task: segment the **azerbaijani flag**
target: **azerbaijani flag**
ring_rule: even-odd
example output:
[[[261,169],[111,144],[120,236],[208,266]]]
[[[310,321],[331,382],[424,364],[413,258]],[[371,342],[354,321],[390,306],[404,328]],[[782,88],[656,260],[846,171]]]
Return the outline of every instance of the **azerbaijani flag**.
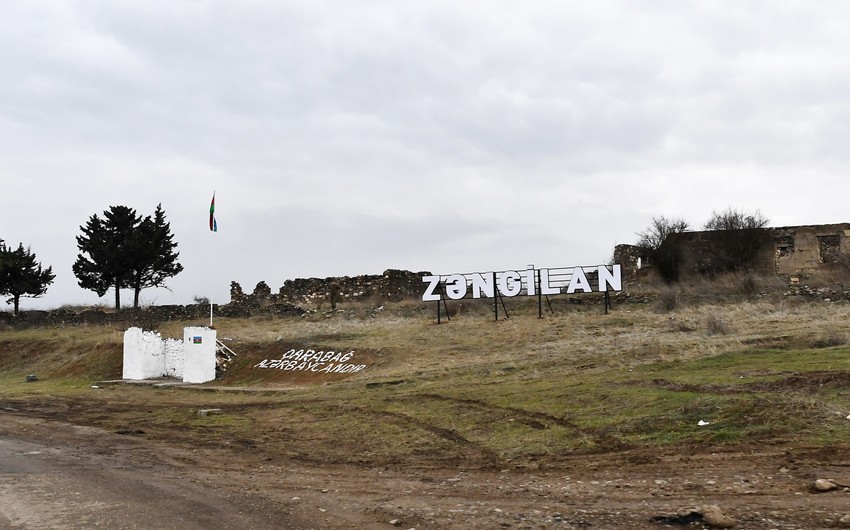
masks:
[[[214,192],[210,206],[209,227],[212,232],[217,232],[217,224],[214,213],[215,211],[215,192]]]

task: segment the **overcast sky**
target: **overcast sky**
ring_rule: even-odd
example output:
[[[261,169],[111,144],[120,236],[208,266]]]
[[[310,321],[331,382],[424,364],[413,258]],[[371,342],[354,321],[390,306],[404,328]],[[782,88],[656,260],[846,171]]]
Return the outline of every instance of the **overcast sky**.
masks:
[[[598,264],[610,259],[615,243],[633,243],[654,216],[683,217],[698,229],[716,209],[760,210],[774,226],[849,222],[850,105],[850,3],[843,1],[495,1],[98,1],[46,0],[4,2],[0,25],[0,237],[9,245],[29,245],[44,265],[52,265],[57,278],[43,299],[22,301],[22,308],[52,308],[67,304],[113,303],[79,287],[72,271],[80,225],[113,205],[127,205],[147,216],[161,202],[172,227],[185,270],[162,288],[142,291],[143,304],[190,303],[196,295],[227,302],[232,279],[249,292],[263,279],[275,293],[287,278],[379,274],[389,268],[447,273]],[[208,208],[215,190],[219,233],[208,232]]]

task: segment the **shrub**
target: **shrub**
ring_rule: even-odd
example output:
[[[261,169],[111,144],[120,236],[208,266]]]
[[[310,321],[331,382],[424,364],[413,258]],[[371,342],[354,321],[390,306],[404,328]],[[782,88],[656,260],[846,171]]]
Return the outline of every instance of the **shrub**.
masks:
[[[741,281],[741,286],[743,293],[749,296],[752,296],[758,293],[759,287],[758,283],[755,277],[751,272],[747,272],[742,276]]]
[[[763,229],[769,221],[758,210],[751,214],[730,208],[723,212],[713,212],[711,219],[706,223],[704,229],[717,232],[717,237],[710,249],[712,256],[711,269],[702,271],[710,275],[733,271],[748,271],[755,263],[765,245],[770,242],[769,234]]]
[[[675,285],[670,285],[662,287],[659,291],[658,296],[659,309],[663,312],[670,312],[676,309],[679,305],[679,288]]]
[[[729,328],[723,321],[720,317],[713,313],[710,313],[706,318],[706,322],[707,330],[710,335],[724,335],[729,332]]]

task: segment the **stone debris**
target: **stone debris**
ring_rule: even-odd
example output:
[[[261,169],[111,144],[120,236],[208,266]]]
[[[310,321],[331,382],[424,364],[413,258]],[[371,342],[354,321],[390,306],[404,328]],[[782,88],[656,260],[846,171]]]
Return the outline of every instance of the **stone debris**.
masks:
[[[707,505],[702,507],[701,512],[705,523],[712,528],[731,528],[735,526],[736,521],[722,512],[718,506],[714,505]]]
[[[685,513],[681,512],[681,511],[674,516],[656,516],[651,519],[651,522],[660,523],[669,526],[688,526],[694,523],[703,521],[703,515],[697,510],[689,510]]]
[[[832,481],[827,479],[816,479],[812,486],[816,492],[825,492],[837,489],[838,485]]]
[[[133,436],[142,435],[146,434],[144,430],[138,429],[123,429],[119,430],[116,430],[115,433],[119,435],[128,435]]]
[[[39,379],[37,375],[33,374],[30,374],[26,376],[26,382],[34,382],[39,381]]]
[[[220,340],[216,340],[215,365],[216,377],[221,377],[227,370],[228,364],[232,362],[237,355],[237,354]]]
[[[691,526],[695,523],[702,523],[711,528],[731,528],[736,525],[736,521],[722,512],[718,506],[714,505],[705,505],[707,506],[687,508],[679,510],[675,516],[656,516],[651,519],[651,522],[664,524],[670,526]]]
[[[213,409],[199,409],[197,413],[199,417],[204,417],[212,415],[218,415],[222,413],[222,409],[215,408]]]

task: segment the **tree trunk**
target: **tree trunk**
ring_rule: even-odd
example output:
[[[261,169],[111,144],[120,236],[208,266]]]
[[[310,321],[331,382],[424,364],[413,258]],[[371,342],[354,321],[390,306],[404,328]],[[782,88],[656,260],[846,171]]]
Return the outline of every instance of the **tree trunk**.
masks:
[[[116,281],[115,286],[115,307],[116,311],[121,309],[120,308],[120,289]]]
[[[134,289],[134,309],[138,309],[139,307],[139,303],[140,293],[141,287],[137,285]]]
[[[18,295],[14,295],[13,298],[13,314],[16,318],[19,314],[19,300],[20,296]]]

